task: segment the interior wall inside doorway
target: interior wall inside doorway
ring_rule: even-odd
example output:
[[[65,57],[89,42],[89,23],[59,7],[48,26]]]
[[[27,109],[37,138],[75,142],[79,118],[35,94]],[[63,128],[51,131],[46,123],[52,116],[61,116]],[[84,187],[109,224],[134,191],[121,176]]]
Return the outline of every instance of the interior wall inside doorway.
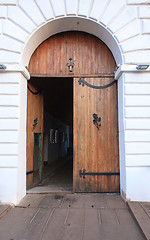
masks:
[[[44,112],[44,137],[43,156],[43,160],[45,165],[53,162],[58,160],[59,159],[64,157],[67,156],[67,152],[69,147],[69,133],[71,129],[71,127],[58,119],[54,117],[54,116],[47,112]]]

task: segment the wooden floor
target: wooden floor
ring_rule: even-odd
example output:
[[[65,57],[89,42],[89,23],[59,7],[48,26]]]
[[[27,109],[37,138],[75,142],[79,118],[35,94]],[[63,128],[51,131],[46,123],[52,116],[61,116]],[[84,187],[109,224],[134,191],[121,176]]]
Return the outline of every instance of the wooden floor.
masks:
[[[102,240],[121,240],[140,240],[145,239],[143,236],[131,214],[125,202],[121,199],[120,195],[90,194],[66,194],[28,194],[19,205],[13,208],[4,216],[0,220],[0,239],[5,240],[30,240],[28,239],[37,240],[57,240]]]

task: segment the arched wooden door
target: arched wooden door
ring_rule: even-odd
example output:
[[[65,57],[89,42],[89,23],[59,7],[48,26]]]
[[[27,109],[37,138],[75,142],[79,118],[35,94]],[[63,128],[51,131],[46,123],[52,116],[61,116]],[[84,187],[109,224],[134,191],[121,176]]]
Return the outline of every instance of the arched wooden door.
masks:
[[[117,84],[114,80],[115,62],[111,52],[105,44],[97,38],[89,34],[75,31],[76,32],[64,32],[51,37],[42,43],[33,54],[30,61],[29,69],[31,76],[38,77],[63,77],[70,77],[71,81],[73,77],[74,86],[73,93],[73,120],[74,152],[73,186],[74,192],[119,192],[120,185],[119,170],[118,130],[117,93]],[[74,61],[73,71],[69,73],[69,69],[67,63],[69,63],[69,57]],[[108,87],[100,90],[99,87],[104,85],[108,85]]]

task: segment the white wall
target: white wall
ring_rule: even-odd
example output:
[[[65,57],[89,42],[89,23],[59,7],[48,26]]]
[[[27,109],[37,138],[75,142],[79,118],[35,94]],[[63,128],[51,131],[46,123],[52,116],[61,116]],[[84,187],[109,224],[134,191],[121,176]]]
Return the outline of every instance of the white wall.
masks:
[[[26,133],[25,129],[26,111],[26,86],[24,78],[18,71],[14,72],[17,67],[24,77],[26,72],[21,70],[22,66],[20,64],[27,65],[33,52],[40,43],[50,36],[61,31],[76,30],[88,32],[98,37],[105,42],[112,52],[117,64],[124,64],[125,67],[122,76],[118,79],[119,133],[120,164],[121,178],[121,191],[125,198],[137,201],[150,201],[150,190],[147,184],[150,177],[149,168],[149,151],[150,147],[149,134],[149,124],[150,92],[149,86],[150,80],[149,71],[141,73],[136,70],[128,71],[134,65],[141,63],[146,63],[150,64],[150,50],[149,46],[150,38],[150,8],[148,0],[106,0],[102,1],[82,0],[78,1],[62,0],[5,0],[0,0],[0,63],[7,65],[7,72],[0,70],[0,200],[4,202],[8,201],[13,203],[19,200],[25,193],[25,164],[26,152],[25,139]]]
[[[125,73],[124,94],[124,100],[125,118],[124,123],[125,121],[125,149],[126,171],[126,178],[127,184],[126,182],[127,187],[126,192],[127,199],[134,200],[145,201],[150,201],[150,185],[148,184],[150,177],[150,73]]]
[[[118,118],[119,142],[119,154],[120,172],[120,191],[124,199],[126,198],[126,179],[125,162],[125,144],[124,127],[125,129],[124,122],[124,77],[122,74],[121,76],[118,80]]]
[[[1,91],[0,100],[0,200],[4,202],[16,203],[25,195],[26,181],[26,80],[21,73],[0,73],[0,87]]]

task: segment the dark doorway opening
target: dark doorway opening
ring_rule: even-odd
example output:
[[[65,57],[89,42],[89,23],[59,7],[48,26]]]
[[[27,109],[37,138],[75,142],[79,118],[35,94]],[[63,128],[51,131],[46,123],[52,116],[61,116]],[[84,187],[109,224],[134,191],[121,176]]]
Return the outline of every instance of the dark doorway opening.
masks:
[[[43,160],[41,169],[42,173],[42,178],[37,181],[36,173],[34,179],[34,184],[36,180],[39,184],[37,185],[46,189],[45,191],[55,192],[60,191],[73,191],[73,78],[56,78],[32,77],[30,81],[30,86],[34,86],[38,91],[40,90],[43,95],[44,99],[43,134]],[[39,149],[38,136],[39,135],[35,134],[35,142],[33,162],[33,169],[39,169],[39,153],[38,155]]]

